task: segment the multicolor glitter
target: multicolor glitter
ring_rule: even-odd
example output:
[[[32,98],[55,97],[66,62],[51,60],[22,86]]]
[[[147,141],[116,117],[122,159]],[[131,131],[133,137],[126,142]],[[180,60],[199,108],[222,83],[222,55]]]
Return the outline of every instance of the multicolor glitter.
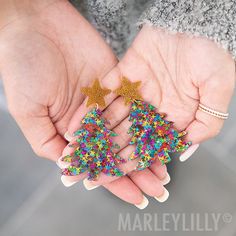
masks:
[[[64,157],[62,161],[71,163],[69,167],[62,170],[62,175],[73,176],[78,175],[88,170],[88,180],[96,180],[101,172],[107,175],[112,176],[122,176],[123,172],[117,167],[117,164],[126,162],[123,159],[113,152],[113,149],[119,149],[119,146],[117,144],[113,144],[112,137],[116,136],[116,134],[105,127],[106,120],[101,117],[102,113],[99,109],[95,108],[89,112],[85,116],[82,121],[82,128],[75,132],[76,140],[71,146],[76,149],[72,154]]]
[[[179,152],[185,151],[191,144],[191,142],[185,142],[182,138],[186,133],[185,131],[179,132],[173,128],[173,123],[164,119],[164,115],[157,113],[155,107],[142,101],[137,100],[132,103],[129,120],[132,121],[132,125],[129,130],[129,134],[131,134],[132,138],[130,144],[136,144],[136,147],[130,158],[131,159],[141,158],[136,168],[138,170],[142,170],[150,166],[154,161],[158,157],[162,164],[168,163],[171,159],[169,153]]]

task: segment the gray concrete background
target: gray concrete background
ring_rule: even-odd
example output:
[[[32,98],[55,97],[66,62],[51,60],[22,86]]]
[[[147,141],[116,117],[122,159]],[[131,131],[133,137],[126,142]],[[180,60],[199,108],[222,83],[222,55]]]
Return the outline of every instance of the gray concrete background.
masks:
[[[61,183],[58,169],[55,164],[35,156],[14,121],[7,112],[3,93],[0,85],[0,164],[0,236],[39,236],[43,235],[58,236],[83,236],[130,235],[199,235],[236,236],[236,172],[235,167],[236,161],[235,157],[236,151],[236,111],[236,100],[235,96],[230,110],[231,115],[220,136],[202,145],[200,149],[191,159],[184,163],[175,160],[168,166],[173,181],[167,186],[170,193],[170,199],[165,203],[161,204],[154,200],[149,198],[150,204],[143,212],[133,206],[123,202],[102,188],[86,192],[81,183],[66,189]],[[137,215],[141,220],[145,213],[151,213],[153,218],[156,213],[160,218],[166,213],[187,215],[200,213],[200,220],[205,221],[204,214],[219,213],[229,213],[232,217],[228,223],[221,219],[217,232],[198,231],[186,232],[182,230],[174,231],[174,224],[170,224],[170,232],[157,232],[148,230],[144,232],[138,229],[133,231],[118,231],[118,224],[119,213],[124,218],[128,213],[132,220]]]

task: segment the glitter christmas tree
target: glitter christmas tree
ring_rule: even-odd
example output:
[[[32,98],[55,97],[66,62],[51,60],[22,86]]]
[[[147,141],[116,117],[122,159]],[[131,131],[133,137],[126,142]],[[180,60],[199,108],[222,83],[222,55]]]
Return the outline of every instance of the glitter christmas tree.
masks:
[[[110,176],[122,176],[123,172],[116,165],[125,161],[112,151],[115,149],[120,147],[118,145],[113,143],[112,138],[117,135],[108,129],[107,129],[105,125],[106,121],[101,117],[102,113],[99,109],[94,108],[89,112],[85,116],[82,121],[82,127],[75,133],[76,141],[71,145],[75,150],[71,155],[67,155],[61,160],[70,164],[70,166],[62,170],[62,175],[73,176],[78,175],[87,171],[88,171],[88,180],[96,180],[99,174],[103,173]]]
[[[157,113],[155,107],[142,101],[136,100],[132,103],[129,119],[132,123],[129,132],[132,136],[130,144],[136,144],[135,152],[132,153],[130,159],[141,158],[136,168],[138,170],[142,170],[150,166],[158,157],[162,164],[168,163],[171,159],[168,153],[180,152],[185,151],[192,143],[183,141],[182,137],[187,133],[185,132],[179,132],[173,128],[173,123],[164,119],[164,115]]]

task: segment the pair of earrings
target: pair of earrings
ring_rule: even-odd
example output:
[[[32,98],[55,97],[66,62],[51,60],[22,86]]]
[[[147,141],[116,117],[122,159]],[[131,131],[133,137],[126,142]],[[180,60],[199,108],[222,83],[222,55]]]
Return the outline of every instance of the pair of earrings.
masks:
[[[98,107],[105,107],[105,101],[104,97],[112,91],[108,89],[102,89],[98,80],[95,80],[92,87],[82,88],[82,93],[88,96],[87,106],[97,104],[97,107],[88,112],[83,119],[81,128],[73,134],[77,140],[70,146],[74,148],[73,153],[62,158],[62,161],[69,163],[68,167],[62,170],[62,175],[73,176],[78,175],[87,171],[89,180],[96,180],[101,172],[111,176],[122,176],[124,173],[118,168],[118,164],[126,162],[113,150],[119,149],[119,145],[115,144],[111,138],[117,135],[112,131],[106,128],[106,121],[102,116],[102,112]],[[121,87],[114,91],[116,94],[125,98],[125,104],[132,103],[129,118],[132,124],[128,132],[132,137],[130,144],[136,145],[135,150],[130,157],[129,160],[140,158],[136,170],[142,170],[148,167],[158,158],[164,164],[170,161],[169,153],[184,151],[191,145],[191,142],[185,142],[182,138],[187,132],[179,132],[173,128],[173,123],[164,119],[164,115],[157,113],[155,107],[143,101],[142,97],[137,90],[142,82],[135,82],[133,83],[126,78],[122,78],[122,82]]]

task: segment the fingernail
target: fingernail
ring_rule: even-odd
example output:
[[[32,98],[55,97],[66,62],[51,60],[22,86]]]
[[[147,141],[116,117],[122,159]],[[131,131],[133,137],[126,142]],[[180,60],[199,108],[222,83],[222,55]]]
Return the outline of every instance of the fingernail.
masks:
[[[165,178],[162,179],[161,182],[163,185],[167,185],[171,180],[170,175],[167,173]]]
[[[148,199],[144,196],[143,195],[143,199],[141,203],[139,204],[135,204],[136,207],[142,210],[143,209],[147,207],[149,203]]]
[[[70,135],[68,131],[64,134],[64,138],[69,142],[72,141],[73,138],[74,137]]]
[[[56,163],[58,167],[62,169],[67,168],[70,166],[70,163],[62,161],[63,156],[59,158]]]
[[[165,187],[164,189],[164,193],[159,197],[154,197],[155,199],[161,203],[165,202],[168,198],[169,197],[169,193],[167,189]]]
[[[197,144],[190,146],[179,158],[179,159],[182,163],[183,162],[190,158],[193,154],[199,147],[200,145],[198,144]]]
[[[98,185],[94,185],[91,183],[92,182],[87,179],[84,179],[83,182],[84,187],[88,190],[92,190],[98,187],[100,186]]]
[[[61,181],[65,187],[69,187],[75,184],[76,183],[78,183],[76,181],[72,182],[73,181],[69,181],[67,176],[62,175],[61,177]]]

